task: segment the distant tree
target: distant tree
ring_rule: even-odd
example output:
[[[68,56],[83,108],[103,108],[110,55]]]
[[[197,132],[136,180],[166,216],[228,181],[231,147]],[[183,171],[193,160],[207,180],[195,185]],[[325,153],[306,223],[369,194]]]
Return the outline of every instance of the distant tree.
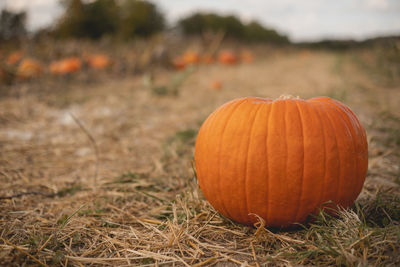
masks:
[[[227,36],[231,36],[235,38],[242,38],[244,35],[245,29],[245,25],[236,17],[232,15],[226,17],[224,17],[222,21],[226,30],[226,32]]]
[[[26,12],[19,12],[15,13],[7,10],[3,10],[1,11],[0,20],[0,39],[4,40],[8,40],[22,37],[27,34],[26,33]]]
[[[61,2],[65,7],[66,10],[55,29],[56,35],[63,37],[79,37],[84,35],[84,30],[82,26],[84,18],[84,10],[83,3],[79,0],[65,0]]]
[[[57,26],[55,31],[57,36],[62,37],[68,37],[79,38],[86,37],[94,39],[97,39],[107,34],[113,34],[116,32],[118,24],[118,8],[114,0],[97,0],[92,2],[84,3],[80,0],[64,0],[63,2],[66,7],[66,11],[64,15]]]
[[[256,21],[251,21],[245,28],[245,36],[247,40],[252,41],[267,41],[277,43],[285,43],[289,42],[289,41],[287,37],[280,34],[276,31],[272,29],[268,29],[264,27],[259,23]]]
[[[83,24],[85,29],[87,30],[86,34],[91,38],[96,39],[106,34],[112,35],[117,31],[119,14],[118,13],[118,8],[114,0],[97,0],[84,6],[85,15]]]
[[[257,42],[262,41],[283,43],[288,42],[288,38],[280,34],[275,30],[266,28],[256,21],[251,22],[248,24],[244,24],[240,19],[233,15],[223,16],[211,13],[196,13],[180,20],[178,24],[182,29],[184,33],[189,35],[198,34],[209,31],[213,32],[224,31],[228,37],[239,39],[245,41],[255,41]]]
[[[119,35],[125,38],[131,38],[137,36],[148,36],[164,28],[164,17],[158,10],[155,5],[145,1],[133,0],[97,0],[93,1],[73,0],[62,0],[66,10],[64,15],[58,24],[55,31],[56,35],[60,37],[86,38],[97,39],[105,35]]]
[[[192,15],[185,18],[181,19],[178,23],[182,28],[185,34],[200,34],[206,31],[211,31],[215,32],[220,31],[225,31],[227,35],[238,37],[243,34],[243,24],[239,19],[234,16],[221,16],[216,14],[210,13],[196,13]]]
[[[184,34],[191,35],[196,34],[200,34],[203,32],[202,31],[206,30],[205,15],[200,13],[196,13],[192,15],[182,19],[178,21],[178,25],[182,28]]]
[[[151,3],[146,1],[136,0],[124,0],[121,5],[121,15],[119,27],[120,35],[124,38],[131,38],[137,36],[147,37],[155,33],[164,30],[165,22],[163,14],[159,11],[155,5]]]

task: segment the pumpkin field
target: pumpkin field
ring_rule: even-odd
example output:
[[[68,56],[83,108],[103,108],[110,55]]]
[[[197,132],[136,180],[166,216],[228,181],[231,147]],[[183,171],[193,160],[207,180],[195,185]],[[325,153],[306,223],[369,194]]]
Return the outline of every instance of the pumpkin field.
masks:
[[[35,46],[26,45],[18,49],[7,48],[0,52],[0,264],[4,266],[296,266],[301,265],[324,266],[400,266],[400,40],[395,39],[342,49],[287,45],[282,46],[242,44],[222,40],[217,36],[205,45],[196,39],[186,42],[171,43],[158,37],[142,42],[118,44],[73,41],[56,43],[40,43]],[[277,99],[283,95],[308,99],[319,96],[326,96],[339,101],[351,109],[365,128],[368,145],[368,172],[360,194],[354,204],[333,216],[323,212],[306,222],[287,229],[265,227],[265,221],[258,217],[253,225],[242,225],[223,216],[206,200],[197,182],[194,158],[195,144],[200,126],[216,108],[236,98],[253,97]]]

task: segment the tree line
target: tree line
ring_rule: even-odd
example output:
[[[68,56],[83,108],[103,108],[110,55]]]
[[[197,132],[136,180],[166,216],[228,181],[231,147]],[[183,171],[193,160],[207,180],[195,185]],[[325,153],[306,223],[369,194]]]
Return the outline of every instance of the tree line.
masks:
[[[147,37],[166,30],[166,21],[164,16],[157,6],[150,2],[143,0],[96,0],[92,1],[76,0],[60,0],[65,9],[64,13],[52,27],[45,30],[53,36],[57,38],[79,38],[98,39],[105,36],[109,36],[121,39],[130,39],[140,37]],[[257,21],[253,21],[249,23],[244,23],[237,17],[233,15],[229,15],[225,16],[212,13],[204,13],[198,12],[181,19],[177,23],[174,28],[180,29],[184,35],[198,35],[207,32],[224,32],[228,38],[254,42],[266,42],[283,43],[288,42],[288,38],[273,29],[265,27]],[[25,25],[26,17],[26,13],[13,13],[9,11],[2,11],[0,19],[0,39],[6,40],[26,34]]]

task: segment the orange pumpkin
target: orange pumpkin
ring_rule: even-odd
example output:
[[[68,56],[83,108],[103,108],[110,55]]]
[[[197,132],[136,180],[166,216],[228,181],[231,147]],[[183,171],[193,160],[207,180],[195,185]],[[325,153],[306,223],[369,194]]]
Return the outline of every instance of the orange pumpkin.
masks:
[[[182,58],[178,57],[179,58],[175,58],[172,62],[172,65],[176,68],[174,69],[180,70],[185,69],[186,65],[185,61]]]
[[[13,52],[8,56],[6,60],[6,64],[10,65],[14,65],[18,63],[22,58],[23,56],[23,52],[21,51],[15,51]]]
[[[86,59],[87,62],[89,67],[96,69],[103,69],[107,67],[110,63],[110,61],[109,57],[103,54],[97,54],[93,55],[89,55]]]
[[[250,63],[254,61],[254,56],[252,52],[248,50],[242,50],[240,54],[240,56],[241,62]]]
[[[238,60],[237,59],[236,55],[231,51],[225,50],[227,51],[221,51],[218,55],[218,61],[222,64],[228,65],[232,65],[236,64]]]
[[[195,147],[195,163],[198,182],[207,200],[223,215],[243,224],[251,225],[257,221],[256,214],[265,220],[267,226],[276,227],[289,227],[296,223],[304,223],[310,214],[315,214],[330,201],[344,208],[349,207],[360,193],[366,176],[368,161],[368,151],[365,131],[353,112],[343,104],[327,97],[321,97],[305,100],[292,98],[275,100],[251,97],[231,101],[214,111],[202,125],[198,134]]]
[[[59,61],[55,61],[50,64],[50,72],[57,75],[63,75],[72,73],[76,72],[80,70],[82,66],[82,61],[77,57],[70,57]]]
[[[17,71],[17,75],[19,78],[26,79],[32,78],[38,76],[43,72],[43,68],[41,63],[34,59],[30,58],[24,58],[18,66]]]
[[[210,84],[210,88],[213,90],[217,91],[221,90],[223,86],[222,87],[222,82],[218,80],[214,80],[216,81],[212,81]]]
[[[199,55],[197,52],[191,51],[187,51],[183,54],[182,59],[186,65],[195,64],[197,64],[199,61],[200,60]]]

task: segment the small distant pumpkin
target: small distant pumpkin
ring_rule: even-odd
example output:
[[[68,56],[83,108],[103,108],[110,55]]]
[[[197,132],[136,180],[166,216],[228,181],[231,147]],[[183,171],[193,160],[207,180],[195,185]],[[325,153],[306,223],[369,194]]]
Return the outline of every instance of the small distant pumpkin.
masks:
[[[238,61],[237,57],[233,52],[229,50],[224,50],[226,51],[221,51],[218,55],[218,60],[221,64],[228,65],[233,65],[237,63]]]
[[[8,56],[6,60],[6,64],[11,65],[15,65],[22,59],[24,55],[22,51],[15,51],[13,52]]]
[[[180,57],[176,57],[178,58],[173,59],[172,64],[173,65],[175,69],[180,70],[181,70],[185,69],[186,65],[185,61]]]
[[[252,52],[248,50],[242,50],[240,54],[240,58],[241,62],[248,63],[250,63],[254,61],[254,56]]]
[[[38,61],[34,59],[30,58],[24,58],[18,66],[17,71],[17,77],[24,79],[25,79],[33,78],[38,76],[43,73],[43,68],[42,64]]]
[[[98,69],[103,69],[110,65],[110,60],[108,56],[103,54],[96,54],[94,55],[90,55],[86,57],[86,61],[89,67],[91,68]]]
[[[219,91],[221,90],[223,86],[222,87],[222,82],[218,80],[215,80],[210,83],[210,87],[212,90]]]
[[[191,50],[187,51],[183,54],[182,59],[186,65],[195,64],[199,63],[200,59],[198,52],[190,51]]]
[[[63,75],[72,73],[77,72],[81,69],[82,65],[82,62],[80,58],[76,57],[69,57],[71,58],[66,58],[61,60],[52,62],[49,69],[51,74],[52,73],[58,75]]]
[[[197,179],[206,198],[216,210],[226,217],[243,224],[252,225],[261,217],[269,227],[289,227],[297,223],[304,223],[309,215],[315,214],[326,207],[337,208],[332,203],[344,208],[350,207],[361,191],[368,168],[368,148],[365,130],[353,112],[343,104],[327,97],[319,97],[306,100],[295,98],[268,99],[251,97],[234,100],[220,107],[209,116],[200,128],[196,141],[194,154]]]

